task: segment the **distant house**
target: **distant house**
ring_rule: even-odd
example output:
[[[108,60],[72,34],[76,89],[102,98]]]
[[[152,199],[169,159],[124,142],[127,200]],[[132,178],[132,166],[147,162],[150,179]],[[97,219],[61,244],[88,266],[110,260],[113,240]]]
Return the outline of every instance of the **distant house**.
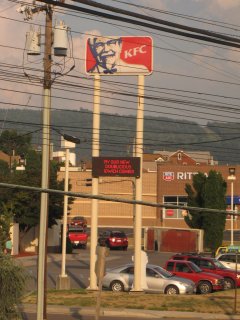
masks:
[[[4,161],[8,163],[9,167],[12,167],[14,163],[18,163],[17,164],[19,163],[20,156],[16,156],[14,155],[10,156],[2,151],[0,151],[0,160]]]
[[[155,151],[151,154],[143,154],[143,170],[146,172],[157,172],[157,164],[162,163],[166,163],[176,165],[205,165],[203,164],[212,165],[217,165],[219,162],[214,160],[210,152],[206,151],[188,151],[179,150],[175,151]]]

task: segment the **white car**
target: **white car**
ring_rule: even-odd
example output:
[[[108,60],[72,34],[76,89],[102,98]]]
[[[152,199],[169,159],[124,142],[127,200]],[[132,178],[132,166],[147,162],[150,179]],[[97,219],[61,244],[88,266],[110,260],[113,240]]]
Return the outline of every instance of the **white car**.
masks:
[[[176,276],[160,267],[156,265],[147,264],[146,271],[147,288],[143,291],[152,292],[157,292],[166,294],[170,295],[181,294],[191,294],[196,293],[196,286],[194,282],[188,279],[183,278]],[[102,286],[113,291],[129,291],[132,289],[134,277],[134,267],[133,262],[110,270],[104,275]]]
[[[240,271],[240,253],[221,253],[223,254],[219,254],[216,258],[218,260],[226,267],[232,269],[236,270],[236,258],[237,260],[237,270]],[[237,258],[236,256],[237,254]]]

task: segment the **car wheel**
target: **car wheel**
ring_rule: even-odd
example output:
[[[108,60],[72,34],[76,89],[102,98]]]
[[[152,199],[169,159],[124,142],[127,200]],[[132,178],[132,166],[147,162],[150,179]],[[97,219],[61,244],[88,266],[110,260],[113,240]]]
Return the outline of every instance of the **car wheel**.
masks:
[[[210,283],[207,281],[201,281],[198,286],[198,290],[200,294],[207,294],[212,292],[212,287],[211,283]]]
[[[110,285],[110,289],[115,292],[120,292],[124,291],[124,286],[122,282],[117,280],[113,281],[112,281]]]
[[[233,280],[230,278],[224,278],[224,290],[232,289],[235,288],[235,284]]]
[[[128,247],[123,247],[123,250],[126,251],[127,251]]]
[[[179,290],[176,286],[172,285],[169,285],[165,290],[165,291],[164,293],[168,295],[174,295],[179,294]]]

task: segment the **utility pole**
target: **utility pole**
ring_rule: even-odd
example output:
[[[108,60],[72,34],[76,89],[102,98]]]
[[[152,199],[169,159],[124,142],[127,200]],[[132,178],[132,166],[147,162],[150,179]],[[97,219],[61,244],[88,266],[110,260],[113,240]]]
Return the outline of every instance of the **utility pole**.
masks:
[[[52,45],[52,19],[53,11],[51,6],[47,4],[46,9],[45,38],[44,67],[43,92],[43,123],[42,146],[42,176],[41,187],[46,190],[49,186],[49,171],[50,149],[50,119],[51,97],[51,65],[52,61],[51,57]],[[39,237],[38,273],[38,283],[37,306],[37,320],[47,319],[46,310],[46,284],[47,276],[46,278],[47,270],[47,243],[48,221],[48,194],[41,192],[40,216]]]
[[[43,63],[44,70],[43,83],[43,118],[42,122],[43,126],[42,139],[42,166],[41,189],[49,189],[50,139],[50,120],[51,98],[52,74],[51,75],[52,61],[52,44],[54,47],[54,56],[66,57],[68,44],[67,34],[68,28],[62,23],[60,23],[57,28],[55,26],[55,42],[53,45],[53,30],[52,26],[53,12],[53,5],[45,4],[46,5],[32,8],[26,5],[22,5],[17,11],[25,14],[25,20],[31,20],[34,13],[38,13],[43,11],[46,13],[45,32],[45,45]],[[38,278],[37,301],[37,320],[42,320],[47,318],[46,312],[47,272],[47,246],[48,224],[48,201],[49,203],[48,193],[41,192],[40,213],[39,235],[38,258]],[[27,54],[32,55],[40,55],[40,40],[39,42],[40,33],[31,32],[27,34]],[[60,0],[56,2],[64,3],[66,0]],[[37,0],[43,2],[45,1],[39,0]],[[70,70],[74,67],[73,65]]]

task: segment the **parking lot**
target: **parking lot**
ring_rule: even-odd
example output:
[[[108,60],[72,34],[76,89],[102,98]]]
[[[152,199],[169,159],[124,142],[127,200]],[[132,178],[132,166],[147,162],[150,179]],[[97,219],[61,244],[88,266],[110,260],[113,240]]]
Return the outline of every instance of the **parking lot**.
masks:
[[[89,270],[90,254],[89,249],[74,249],[73,254],[67,255],[66,266],[66,273],[70,278],[71,284],[71,288],[87,288],[89,284]],[[48,254],[47,273],[47,285],[49,289],[56,288],[56,281],[57,277],[61,274],[61,254]],[[126,251],[118,250],[111,250],[109,255],[106,259],[106,268],[112,268],[127,263],[132,262],[132,258],[134,254],[133,248],[132,250],[131,248]],[[29,291],[37,289],[37,256],[26,258],[18,258],[19,262],[21,262],[27,269],[32,278],[29,281],[28,289]],[[147,252],[148,258],[149,263],[156,264],[162,266],[165,262],[173,253],[160,253],[155,251],[153,252]]]

